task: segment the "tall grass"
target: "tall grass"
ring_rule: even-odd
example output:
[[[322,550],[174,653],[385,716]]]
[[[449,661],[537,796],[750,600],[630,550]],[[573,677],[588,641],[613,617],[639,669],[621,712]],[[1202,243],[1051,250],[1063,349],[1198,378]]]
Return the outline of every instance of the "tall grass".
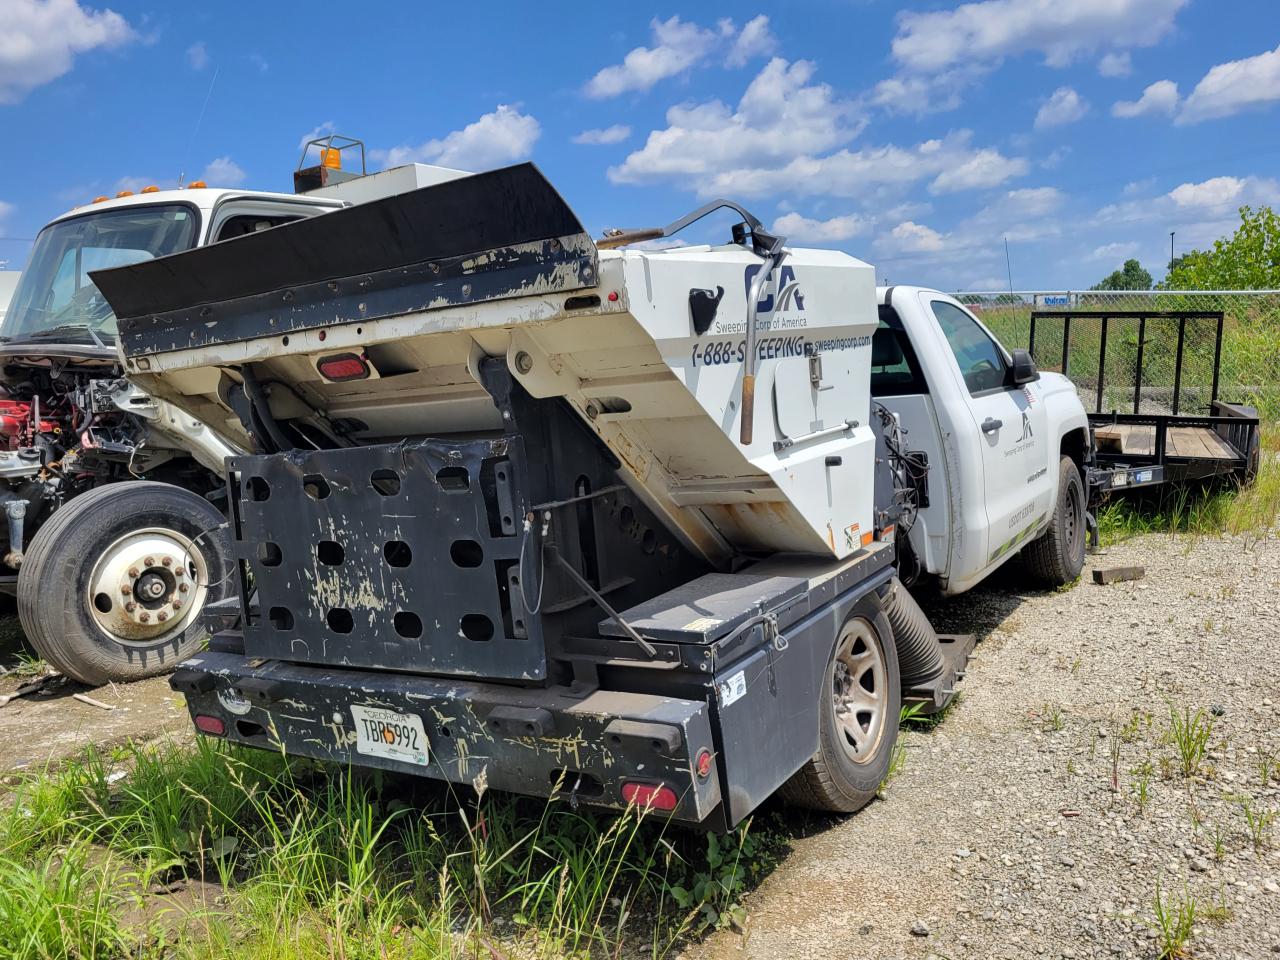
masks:
[[[458,796],[446,786],[355,773],[200,739],[196,745],[130,749],[116,766],[91,753],[63,774],[29,777],[0,808],[0,956],[61,958],[171,957],[195,960],[245,954],[272,960],[500,956],[504,940],[540,956],[666,955],[691,933],[741,920],[739,901],[746,887],[771,865],[779,842],[769,831],[742,829],[724,838],[667,828],[666,823],[636,808],[615,816],[496,794]],[[157,885],[203,892],[180,911],[146,891]]]

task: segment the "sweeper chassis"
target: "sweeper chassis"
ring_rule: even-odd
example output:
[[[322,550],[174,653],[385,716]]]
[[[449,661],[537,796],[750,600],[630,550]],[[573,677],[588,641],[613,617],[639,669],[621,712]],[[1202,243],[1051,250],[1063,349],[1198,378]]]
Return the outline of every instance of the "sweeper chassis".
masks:
[[[684,822],[722,831],[737,824],[818,752],[822,709],[841,710],[840,691],[827,692],[833,648],[848,623],[870,630],[882,659],[872,682],[898,688],[863,725],[888,735],[905,696],[934,710],[950,699],[973,645],[973,637],[943,637],[944,669],[903,689],[885,604],[895,584],[894,544],[880,541],[845,561],[779,554],[734,573],[707,572],[616,477],[617,463],[560,401],[531,399],[513,382],[503,360],[488,360],[480,369],[508,427],[501,439],[406,441],[394,444],[231,459],[227,473],[236,559],[258,571],[256,590],[209,612],[226,620],[207,650],[173,675],[171,685],[185,694],[199,730],[241,743],[319,759],[429,776],[461,784],[615,807],[646,801]],[[316,557],[338,572],[337,597],[373,589],[399,609],[391,616],[351,619],[340,606],[322,624],[304,617],[313,585],[306,572]],[[462,624],[456,637],[436,636],[429,649],[431,677],[403,672],[423,668],[419,636],[425,618]],[[429,594],[409,589],[413,557],[445,557]],[[327,659],[375,660],[372,671],[298,664],[321,653]],[[506,682],[475,681],[463,673],[505,678]],[[651,598],[619,611],[628,595]],[[344,546],[327,539],[342,529]]]

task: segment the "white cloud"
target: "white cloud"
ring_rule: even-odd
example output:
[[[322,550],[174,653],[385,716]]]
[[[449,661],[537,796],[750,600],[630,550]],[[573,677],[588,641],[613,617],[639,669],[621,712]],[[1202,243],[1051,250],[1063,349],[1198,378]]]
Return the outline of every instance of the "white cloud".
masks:
[[[495,168],[528,158],[541,133],[541,126],[534,117],[521,113],[517,107],[503,104],[474,122],[439,139],[433,139],[416,146],[403,145],[384,150],[369,151],[371,158],[389,168],[411,162],[422,162],[466,170],[477,171]]]
[[[586,95],[593,98],[609,98],[631,91],[647,91],[660,81],[683,73],[707,57],[716,46],[721,37],[717,32],[680,19],[677,14],[665,21],[654,18],[650,25],[655,43],[654,47],[636,47],[626,55],[622,63],[603,68],[594,75],[585,88]]]
[[[726,64],[731,67],[741,67],[754,58],[772,54],[776,50],[777,42],[769,27],[769,18],[762,13],[746,23],[735,39],[726,59]]]
[[[1187,98],[1177,119],[1178,123],[1194,123],[1209,119],[1229,116],[1244,110],[1280,100],[1280,44],[1275,49],[1252,57],[1219,64],[1211,68],[1199,82]]]
[[[1119,264],[1132,257],[1139,250],[1139,244],[1135,242],[1111,242],[1095,248],[1089,256],[1089,259],[1112,262]]]
[[[840,100],[827,84],[811,84],[815,66],[807,61],[788,62],[776,57],[753,79],[734,110],[719,100],[673,106],[667,112],[667,128],[650,132],[645,145],[608,173],[614,183],[638,183],[672,179],[705,193],[718,191],[724,179],[758,180],[760,174],[783,169],[794,158],[821,153],[853,138],[861,127],[853,103]],[[742,182],[740,193],[765,191]]]
[[[571,138],[574,144],[593,145],[604,145],[615,144],[625,140],[630,137],[632,131],[630,125],[616,124],[606,128],[585,130]]]
[[[1132,72],[1131,54],[1127,51],[1109,52],[1102,56],[1098,63],[1098,72],[1102,77],[1117,78],[1129,76]]]
[[[1172,114],[1177,107],[1179,96],[1177,83],[1167,80],[1161,80],[1147,86],[1138,101],[1119,101],[1113,104],[1111,111],[1112,115],[1118,118],[1131,118],[1147,114]]]
[[[682,21],[677,14],[664,21],[654,18],[650,24],[654,46],[633,48],[624,58],[623,62],[600,69],[584,86],[584,95],[596,99],[604,99],[630,92],[646,92],[660,81],[681,75],[706,61],[715,53],[725,50],[725,66],[741,67],[751,59],[772,53],[777,42],[770,29],[767,15],[758,15],[738,30],[731,19],[720,19],[714,28],[705,28],[691,22]]]
[[[210,57],[206,45],[204,41],[198,41],[187,48],[185,53],[187,61],[190,67],[197,71],[202,71],[207,68],[210,62]]]
[[[1238,200],[1244,191],[1246,184],[1244,179],[1228,176],[1220,176],[1198,183],[1185,183],[1170,191],[1168,195],[1178,207],[1212,207],[1233,204]]]
[[[961,105],[963,93],[987,71],[970,66],[945,71],[935,74],[917,74],[901,73],[878,82],[870,94],[869,101],[893,113],[903,113],[920,115],[957,109]]]
[[[1034,125],[1035,129],[1043,129],[1075,122],[1081,119],[1088,112],[1089,104],[1070,86],[1061,86],[1041,106],[1035,118]]]
[[[17,103],[30,91],[65,74],[72,68],[75,56],[98,48],[111,49],[138,39],[138,35],[123,17],[111,10],[94,10],[83,7],[75,0],[4,0],[0,12],[0,103]]]
[[[1016,176],[1024,175],[1029,168],[1026,159],[1006,157],[993,148],[984,148],[971,153],[953,165],[946,166],[929,185],[930,192],[936,194],[950,193],[965,190],[995,187]]]
[[[206,167],[200,179],[214,187],[235,187],[243,185],[247,179],[247,173],[227,155],[212,160]]]
[[[1149,191],[1155,185],[1156,177],[1149,177],[1143,179],[1126,183],[1122,190],[1123,195],[1127,196],[1131,196]]]
[[[0,227],[2,227],[5,219],[12,214],[16,208],[14,204],[0,200]]]
[[[669,183],[705,196],[755,196],[785,191],[795,195],[827,194],[866,200],[868,189],[878,186],[899,188],[932,178],[931,189],[935,194],[996,185],[1028,171],[1027,160],[1006,157],[993,148],[976,149],[970,145],[971,133],[963,130],[910,147],[883,145],[851,150],[844,146],[866,126],[857,103],[840,98],[827,84],[813,82],[814,65],[806,61],[789,62],[776,57],[756,76],[734,108],[718,100],[673,106],[666,113],[667,127],[650,132],[643,147],[630,153],[622,163],[609,169],[609,179],[616,184]]]
[[[256,52],[246,53],[246,59],[262,73],[268,72],[270,65],[264,56]]]
[[[1052,170],[1057,169],[1071,152],[1070,146],[1060,146],[1055,148],[1038,161],[1040,167],[1047,170]]]
[[[1068,4],[1057,0],[978,0],[949,10],[901,13],[898,18],[898,32],[891,45],[894,58],[905,67],[916,72],[935,72],[963,62],[985,62],[1023,53],[1039,52],[1049,66],[1063,67],[1079,55],[1104,49],[1151,46],[1171,31],[1176,15],[1189,0],[1074,0]]]
[[[971,240],[986,236],[1007,238],[1012,241],[1029,241],[1060,234],[1061,227],[1055,214],[1064,206],[1065,198],[1061,191],[1054,187],[1037,187],[1010,190],[1002,194],[965,221],[965,229]]]
[[[907,253],[927,253],[941,251],[949,235],[941,233],[927,226],[910,221],[904,221],[893,228],[879,246],[892,252]]]
[[[334,122],[329,120],[325,120],[310,131],[302,136],[299,142],[298,149],[304,149],[310,141],[328,136],[335,133],[336,129]]]
[[[774,232],[787,238],[792,241],[829,243],[843,241],[866,231],[870,225],[867,220],[855,214],[839,216],[824,220],[810,219],[794,211],[778,217],[774,222],[773,227]]]

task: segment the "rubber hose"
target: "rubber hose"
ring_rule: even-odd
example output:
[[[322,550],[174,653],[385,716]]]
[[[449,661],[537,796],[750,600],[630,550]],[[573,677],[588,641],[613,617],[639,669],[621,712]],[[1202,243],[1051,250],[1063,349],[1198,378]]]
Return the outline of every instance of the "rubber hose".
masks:
[[[897,577],[893,577],[885,606],[885,613],[893,630],[895,645],[897,649],[901,681],[904,688],[932,681],[943,672],[944,662],[938,637],[921,608]]]

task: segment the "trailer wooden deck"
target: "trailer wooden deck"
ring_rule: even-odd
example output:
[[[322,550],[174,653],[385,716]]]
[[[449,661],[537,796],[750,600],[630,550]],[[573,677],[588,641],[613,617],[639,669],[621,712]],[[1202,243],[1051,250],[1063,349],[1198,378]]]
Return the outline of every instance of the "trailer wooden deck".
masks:
[[[1241,454],[1209,427],[1173,426],[1168,429],[1166,441],[1166,456],[1193,459],[1232,460],[1241,458]],[[1138,456],[1155,456],[1156,425],[1152,424],[1117,423],[1098,427],[1093,431],[1099,451]]]

